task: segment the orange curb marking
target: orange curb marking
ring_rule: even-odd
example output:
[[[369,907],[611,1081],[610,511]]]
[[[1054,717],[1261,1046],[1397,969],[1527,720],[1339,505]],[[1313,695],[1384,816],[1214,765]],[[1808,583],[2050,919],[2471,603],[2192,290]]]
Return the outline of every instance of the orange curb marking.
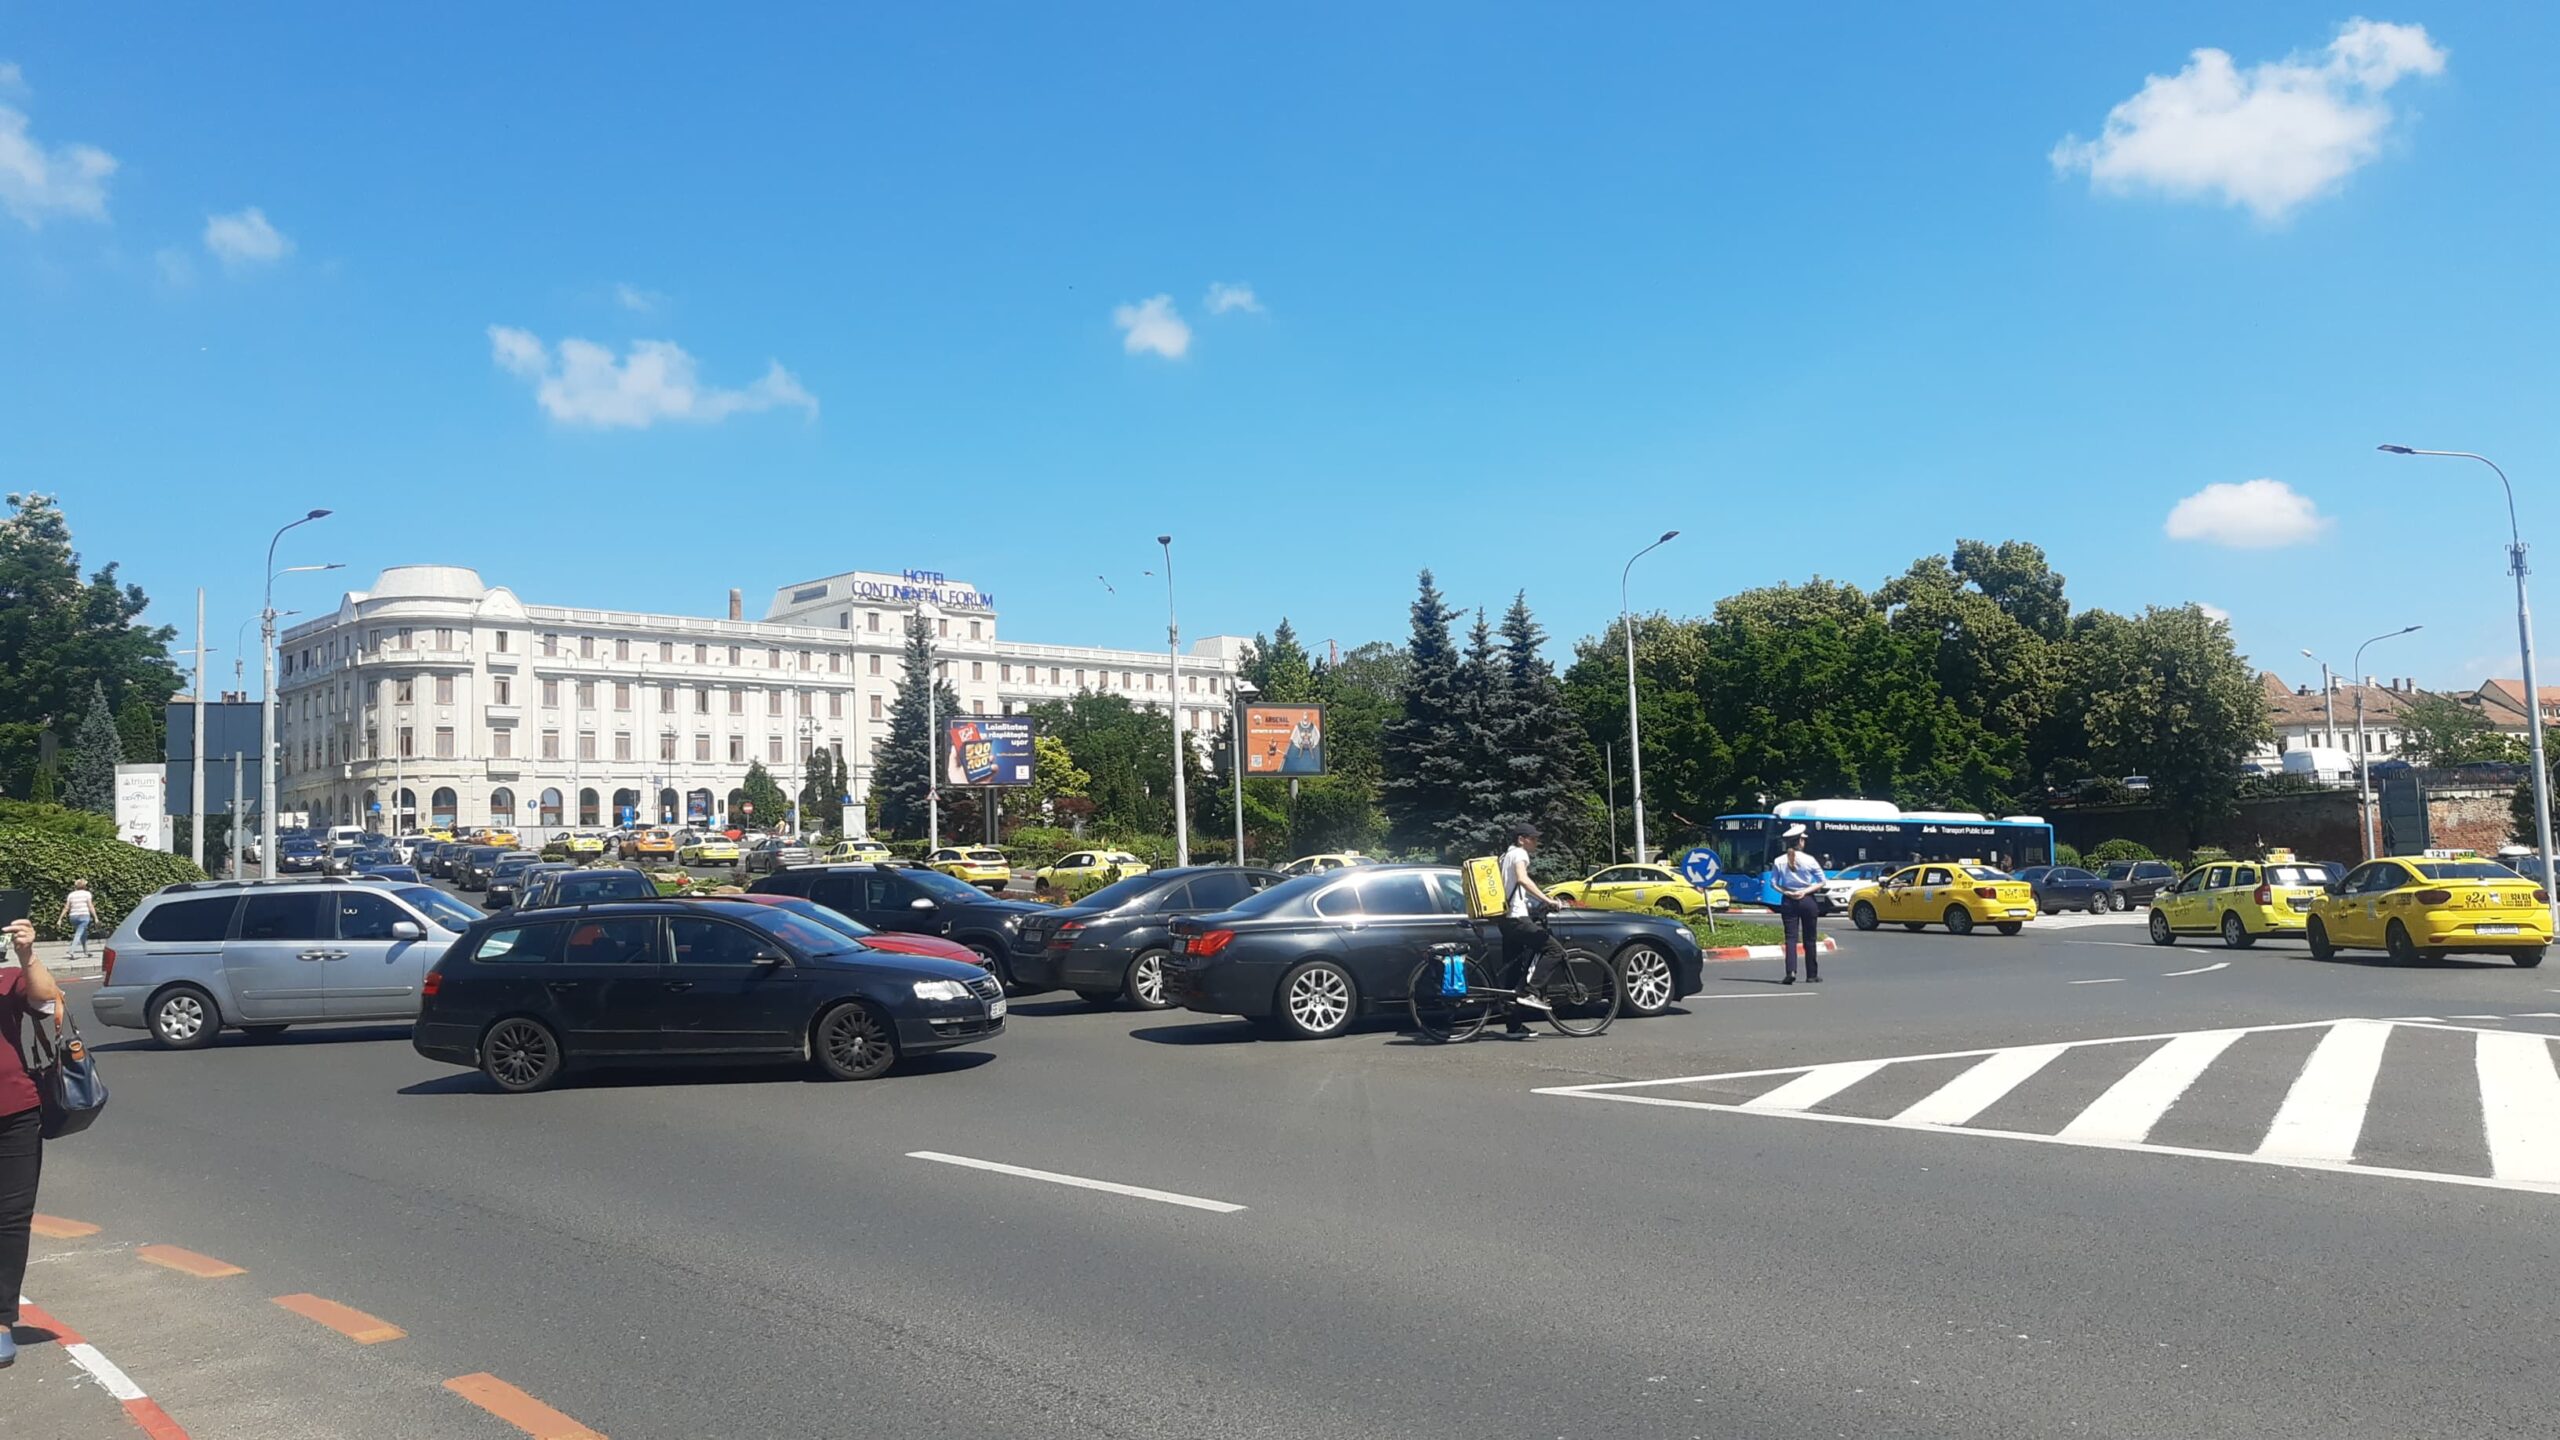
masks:
[[[162,1244],[141,1246],[136,1252],[136,1258],[200,1278],[221,1278],[246,1273],[242,1268],[183,1248]]]
[[[444,1387],[537,1440],[607,1440],[605,1437],[493,1375],[483,1372],[446,1380]]]
[[[31,1229],[33,1234],[54,1239],[72,1239],[83,1238],[100,1233],[101,1227],[95,1224],[38,1213],[32,1218]]]
[[[358,1344],[371,1345],[404,1338],[407,1333],[404,1329],[354,1308],[310,1294],[304,1293],[274,1297],[271,1303],[337,1331]]]
[[[147,1398],[123,1402],[125,1411],[150,1440],[192,1440],[188,1433],[154,1401]]]

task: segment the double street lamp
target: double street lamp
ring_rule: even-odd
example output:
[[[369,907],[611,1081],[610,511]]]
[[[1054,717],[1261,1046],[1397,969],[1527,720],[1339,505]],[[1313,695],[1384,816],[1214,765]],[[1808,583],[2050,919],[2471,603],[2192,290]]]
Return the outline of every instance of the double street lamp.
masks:
[[[313,509],[304,516],[279,528],[271,539],[266,562],[266,575],[260,615],[262,644],[261,762],[261,861],[266,879],[277,876],[276,823],[275,627],[277,613],[273,605],[273,583],[280,574],[343,568],[338,564],[294,566],[280,572],[274,565],[276,547],[284,532],[330,515],[330,509]]]
[[[2472,459],[2489,467],[2502,480],[2510,521],[2509,569],[2515,581],[2524,706],[2528,721],[2532,789],[2536,819],[2537,859],[2546,894],[2555,894],[2554,907],[2560,910],[2560,884],[2555,884],[2549,774],[2547,766],[2542,706],[2536,674],[2527,586],[2527,547],[2521,542],[2511,481],[2496,463],[2477,453],[2417,448],[2385,443],[2376,449],[2396,455]]]
[[[1621,618],[1625,644],[1630,743],[1631,787],[1633,798],[1634,861],[1643,864],[1648,856],[1645,829],[1645,816],[1641,785],[1640,733],[1635,666],[1634,626],[1628,600],[1628,577],[1636,560],[1676,538],[1680,532],[1676,529],[1666,531],[1654,542],[1630,557],[1622,571]]]
[[[2365,693],[2369,685],[2362,683],[2361,656],[2364,649],[2379,641],[2415,632],[2424,627],[2414,624],[2369,639],[2358,646],[2351,664],[2351,683],[2356,684],[2354,710],[2357,744],[2358,775],[2359,835],[2363,849],[2362,858],[2373,859],[2380,848],[2372,813],[2369,775],[2370,769],[2370,742],[2365,725]]]

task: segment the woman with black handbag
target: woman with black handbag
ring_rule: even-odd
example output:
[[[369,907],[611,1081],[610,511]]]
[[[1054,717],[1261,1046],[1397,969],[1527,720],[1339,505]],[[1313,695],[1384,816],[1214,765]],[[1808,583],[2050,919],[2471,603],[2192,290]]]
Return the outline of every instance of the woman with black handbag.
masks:
[[[10,921],[4,931],[19,968],[0,968],[0,1046],[0,1368],[13,1364],[18,1350],[10,1332],[16,1325],[42,1158],[42,1107],[40,1091],[28,1070],[22,1040],[22,1027],[31,1017],[39,1024],[64,1001],[63,992],[36,954],[34,929],[28,919]]]

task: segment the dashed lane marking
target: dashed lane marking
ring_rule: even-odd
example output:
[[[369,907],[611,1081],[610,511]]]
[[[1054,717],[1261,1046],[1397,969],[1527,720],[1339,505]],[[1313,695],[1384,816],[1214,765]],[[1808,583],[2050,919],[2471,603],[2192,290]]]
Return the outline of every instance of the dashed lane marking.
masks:
[[[309,1293],[273,1297],[272,1304],[337,1331],[360,1345],[371,1345],[404,1338],[407,1333],[403,1328],[359,1310]]]
[[[493,1375],[481,1372],[446,1380],[444,1387],[537,1440],[606,1440],[603,1435]]]
[[[2064,982],[2071,985],[2095,985],[2117,983],[2123,983],[2123,977],[2112,977],[2108,978],[2075,980]]]
[[[140,1247],[135,1253],[141,1260],[199,1278],[222,1278],[246,1273],[243,1268],[193,1251],[166,1244],[151,1244]]]
[[[2164,972],[2162,978],[2173,978],[2214,972],[2227,968],[2231,962],[2226,960],[2213,963],[2197,968],[2172,972]]]
[[[101,1227],[96,1224],[38,1213],[32,1217],[31,1230],[35,1235],[53,1239],[80,1239],[100,1233]]]
[[[1209,1211],[1222,1214],[1242,1212],[1247,1206],[1182,1194],[930,1151],[908,1152],[908,1157],[939,1163]]]

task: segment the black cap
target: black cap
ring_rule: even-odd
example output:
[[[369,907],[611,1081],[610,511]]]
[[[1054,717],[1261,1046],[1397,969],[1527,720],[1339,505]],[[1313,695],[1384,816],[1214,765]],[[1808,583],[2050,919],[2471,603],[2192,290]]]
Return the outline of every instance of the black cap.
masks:
[[[1533,823],[1524,821],[1514,824],[1511,828],[1514,838],[1540,838],[1541,833],[1538,827]]]

